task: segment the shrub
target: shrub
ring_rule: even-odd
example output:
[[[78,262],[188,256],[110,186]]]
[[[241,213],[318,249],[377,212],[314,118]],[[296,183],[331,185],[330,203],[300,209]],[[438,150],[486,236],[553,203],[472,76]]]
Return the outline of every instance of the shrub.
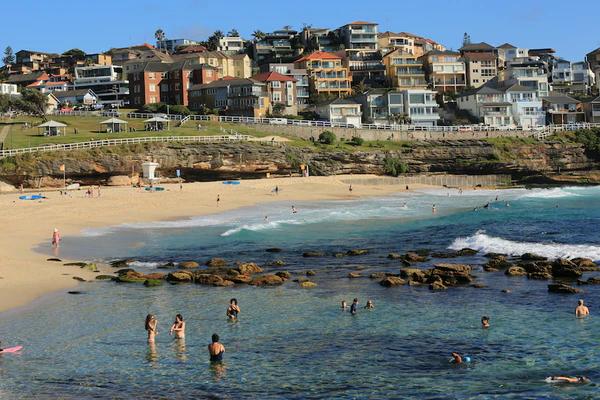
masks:
[[[351,139],[348,143],[355,146],[362,146],[364,143],[364,139],[360,137],[355,137],[357,136],[351,138]]]
[[[397,176],[404,173],[408,172],[408,165],[401,160],[400,158],[396,157],[386,157],[384,160],[384,172],[386,175]]]
[[[333,144],[336,140],[336,136],[333,132],[329,131],[323,131],[319,136],[319,142],[325,144],[329,145]]]
[[[574,132],[574,140],[579,143],[583,144],[587,154],[591,157],[596,159],[600,159],[600,129],[596,128],[590,129],[584,129],[578,130]]]

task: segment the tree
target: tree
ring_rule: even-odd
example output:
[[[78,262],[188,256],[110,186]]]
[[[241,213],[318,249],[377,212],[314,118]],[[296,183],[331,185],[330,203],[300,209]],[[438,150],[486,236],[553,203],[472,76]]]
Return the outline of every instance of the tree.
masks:
[[[285,104],[279,103],[275,103],[272,107],[272,111],[274,116],[281,116],[285,110],[286,107]]]
[[[8,112],[11,108],[12,103],[10,95],[0,94],[0,114]]]
[[[252,34],[252,35],[255,39],[255,40],[259,41],[265,38],[265,33],[259,30],[255,30]]]
[[[209,51],[214,51],[218,49],[220,39],[224,38],[224,34],[221,30],[216,30],[208,39],[208,45],[207,47]]]
[[[85,58],[86,53],[82,50],[77,48],[73,48],[64,52],[63,55],[68,56],[73,56],[74,58],[81,59]]]
[[[4,55],[2,59],[4,65],[10,66],[10,65],[14,64],[15,60],[15,57],[13,53],[13,48],[12,50],[11,46],[7,46],[4,51]]]
[[[240,37],[240,35],[236,28],[234,28],[230,30],[227,35],[229,36],[227,37]]]
[[[357,85],[353,86],[352,91],[353,89],[353,95],[360,95],[366,92],[368,89],[367,84],[366,86],[365,82],[363,78]]]
[[[407,164],[402,162],[400,158],[391,156],[387,156],[384,160],[384,173],[388,175],[395,176],[408,172],[409,169]]]
[[[324,131],[319,135],[318,139],[320,143],[329,145],[333,144],[336,140],[336,136],[333,132],[329,131]]]
[[[285,25],[282,29],[287,31],[291,31],[292,30],[292,26],[288,25]]]
[[[160,28],[156,30],[154,35],[156,40],[157,40],[159,47],[159,51],[161,50],[162,44],[161,42],[165,40],[166,36],[165,32]]]
[[[21,98],[16,103],[16,108],[17,108],[26,113],[42,118],[43,121],[46,121],[46,110],[48,106],[48,100],[47,96],[43,94],[39,91],[35,89],[30,89],[24,88],[21,92]]]
[[[469,34],[465,32],[463,36],[463,46],[470,44],[471,44],[471,38]]]

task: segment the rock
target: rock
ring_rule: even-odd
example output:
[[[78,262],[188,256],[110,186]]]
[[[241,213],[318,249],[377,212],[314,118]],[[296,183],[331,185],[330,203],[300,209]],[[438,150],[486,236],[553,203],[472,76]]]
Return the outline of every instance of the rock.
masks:
[[[369,277],[371,279],[383,279],[388,275],[384,272],[373,272],[375,273],[371,273]]]
[[[502,253],[498,253],[490,252],[484,255],[484,257],[494,259],[506,259],[507,255]]]
[[[309,252],[305,252],[301,255],[304,257],[321,257],[325,256],[325,254],[324,252],[316,251],[307,251]]]
[[[521,260],[526,261],[547,261],[547,257],[541,256],[531,253],[525,253],[520,256],[520,258]]]
[[[5,182],[1,181],[0,182],[0,193],[6,193],[15,192],[16,190],[17,189],[13,186]]]
[[[423,262],[427,261],[427,257],[426,256],[422,256],[414,252],[408,252],[403,256],[403,260],[410,262]]]
[[[169,282],[175,283],[192,282],[193,278],[192,275],[189,274],[184,271],[174,271],[176,272],[172,272],[167,275],[166,280]]]
[[[249,275],[251,275],[255,273],[259,273],[263,272],[263,269],[255,263],[239,263],[236,269],[242,274]]]
[[[225,267],[227,266],[227,262],[225,259],[221,258],[211,258],[211,259],[207,261],[206,265],[209,267],[214,268],[220,268]]]
[[[517,265],[522,268],[529,274],[550,274],[552,270],[552,267],[550,263],[543,261],[536,262],[522,262]]]
[[[421,256],[429,256],[431,252],[431,250],[429,249],[418,249],[413,252],[416,253]]]
[[[106,184],[108,186],[130,186],[132,185],[132,181],[130,177],[125,175],[116,175],[108,178]]]
[[[97,280],[113,280],[113,281],[117,279],[117,277],[112,275],[99,275],[94,278]]]
[[[317,286],[318,285],[314,282],[310,281],[302,281],[304,282],[300,282],[299,285],[302,288],[313,288]]]
[[[125,268],[123,269],[118,270],[115,272],[119,275],[124,275],[131,272],[137,272],[133,269],[129,268]]]
[[[312,276],[316,275],[316,272],[313,270],[309,270],[307,271],[306,272],[306,276]]]
[[[548,291],[554,293],[576,294],[580,292],[580,290],[572,287],[568,285],[561,283],[554,283],[548,285]]]
[[[222,277],[218,275],[202,273],[194,274],[194,282],[198,284],[204,285],[215,286],[229,286],[233,285],[234,281],[227,280]]]
[[[282,252],[282,249],[280,248],[269,248],[265,250],[266,252],[273,253],[277,253]]]
[[[460,256],[472,256],[477,254],[478,252],[479,251],[469,248],[464,248],[462,249],[457,251],[457,254]]]
[[[510,289],[502,289],[501,291],[502,293],[506,293],[507,294],[512,293],[512,290]]]
[[[578,280],[577,283],[579,285],[587,285],[589,284],[596,285],[600,284],[600,277],[591,277],[586,280],[588,281]]]
[[[431,257],[436,258],[454,258],[459,256],[460,254],[456,251],[448,251],[446,252],[437,252],[431,253]]]
[[[275,266],[285,266],[286,264],[287,263],[283,260],[279,259],[270,263],[270,265]]]
[[[165,278],[165,274],[164,273],[160,273],[156,272],[158,273],[152,273],[143,275],[144,278],[151,280],[161,280]]]
[[[134,270],[129,270],[125,272],[122,272],[125,270],[121,270],[119,271],[118,272],[118,276],[116,280],[117,282],[124,283],[143,283],[146,279],[146,277],[141,273]]]
[[[548,272],[535,272],[533,273],[528,273],[527,275],[528,279],[543,280],[549,280],[553,278],[552,274]]]
[[[439,263],[434,265],[434,267],[431,271],[430,281],[435,281],[437,277],[441,278],[444,286],[453,286],[459,284],[468,284],[472,282],[474,278],[470,275],[471,271],[470,265],[460,264]]]
[[[369,253],[369,250],[367,249],[354,249],[347,251],[346,255],[347,254],[349,256],[356,256],[365,255]]]
[[[89,264],[85,262],[68,262],[70,263],[65,263],[62,265],[67,266],[75,266],[84,267]]]
[[[334,253],[334,257],[337,258],[341,258],[346,257],[347,253],[337,252],[338,253]]]
[[[199,267],[199,265],[197,262],[193,261],[182,261],[184,262],[180,262],[178,265],[179,268],[187,269],[191,269]]]
[[[285,280],[287,280],[291,278],[291,273],[287,271],[279,271],[274,274]]]
[[[596,271],[600,270],[600,269],[596,263],[592,260],[587,258],[575,258],[571,260],[581,271],[586,272]]]
[[[403,255],[402,255],[398,253],[389,253],[387,257],[389,259],[403,259]]]
[[[163,284],[163,280],[157,279],[148,279],[144,281],[143,285],[147,287],[154,287],[159,286]]]
[[[472,284],[471,287],[480,289],[487,288],[487,285],[478,283],[474,283],[476,284]]]
[[[169,262],[160,266],[158,266],[158,269],[166,269],[175,268],[176,266],[174,262]]]
[[[269,275],[264,275],[254,278],[250,283],[251,285],[258,286],[273,286],[280,285],[284,283],[284,280],[280,277],[276,275],[268,274]]]
[[[404,285],[406,282],[405,280],[399,277],[389,276],[379,282],[381,286],[388,287],[392,287]]]
[[[89,263],[82,266],[80,268],[88,270],[92,272],[99,272],[99,271],[95,263]]]
[[[248,275],[247,275],[237,274],[239,275],[231,276],[227,276],[227,279],[237,284],[248,284],[252,281],[252,277]]]
[[[45,261],[56,262],[62,262],[62,260],[58,258],[49,258]]]
[[[400,270],[400,277],[406,279],[410,281],[421,283],[425,283],[428,278],[428,272],[417,268],[404,268]]]
[[[83,278],[77,276],[73,276],[75,277],[72,277],[72,279],[82,282],[86,282],[87,281]]]
[[[429,285],[429,289],[432,290],[437,291],[441,290],[445,290],[448,288],[440,281],[434,281]]]
[[[505,271],[505,274],[509,276],[526,276],[527,274],[526,270],[522,267],[516,266],[512,266]]]
[[[351,272],[348,274],[348,278],[352,279],[356,278],[360,278],[361,276],[360,272]]]
[[[113,261],[110,263],[111,267],[116,268],[124,268],[130,266],[128,265],[135,261],[134,259],[123,259],[121,260],[117,260]]]
[[[569,260],[565,259],[556,259],[552,264],[552,274],[554,277],[571,278],[575,279],[580,277],[583,273],[579,267],[574,263]]]
[[[510,268],[513,264],[507,261],[503,258],[492,258],[484,265],[483,269],[487,271],[494,270],[505,269]]]

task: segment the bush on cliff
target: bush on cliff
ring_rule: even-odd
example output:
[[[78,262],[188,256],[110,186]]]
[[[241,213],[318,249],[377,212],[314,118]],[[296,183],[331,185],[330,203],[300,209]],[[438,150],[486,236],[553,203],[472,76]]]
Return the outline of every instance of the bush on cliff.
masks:
[[[384,172],[386,175],[397,176],[404,173],[408,172],[408,165],[401,160],[400,158],[396,157],[391,157],[389,156],[384,159]]]
[[[329,131],[323,131],[319,136],[319,142],[323,144],[329,145],[333,144],[336,140],[336,136],[333,132]]]
[[[578,130],[574,132],[574,140],[579,143],[583,144],[589,156],[595,159],[600,159],[600,128],[593,128],[591,129],[584,129]]]
[[[354,146],[360,146],[364,144],[364,139],[360,137],[355,137],[351,137],[353,138],[347,143]]]

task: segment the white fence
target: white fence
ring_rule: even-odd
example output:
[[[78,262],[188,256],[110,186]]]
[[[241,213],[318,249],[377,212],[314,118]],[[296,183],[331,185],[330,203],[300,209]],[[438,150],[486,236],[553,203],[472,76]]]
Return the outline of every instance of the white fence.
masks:
[[[3,150],[0,151],[0,158],[22,154],[43,152],[56,151],[67,151],[81,149],[85,149],[109,146],[156,142],[177,142],[214,143],[226,143],[246,141],[251,137],[247,135],[222,135],[218,136],[176,136],[154,137],[121,138],[62,144],[51,144],[34,147]]]

